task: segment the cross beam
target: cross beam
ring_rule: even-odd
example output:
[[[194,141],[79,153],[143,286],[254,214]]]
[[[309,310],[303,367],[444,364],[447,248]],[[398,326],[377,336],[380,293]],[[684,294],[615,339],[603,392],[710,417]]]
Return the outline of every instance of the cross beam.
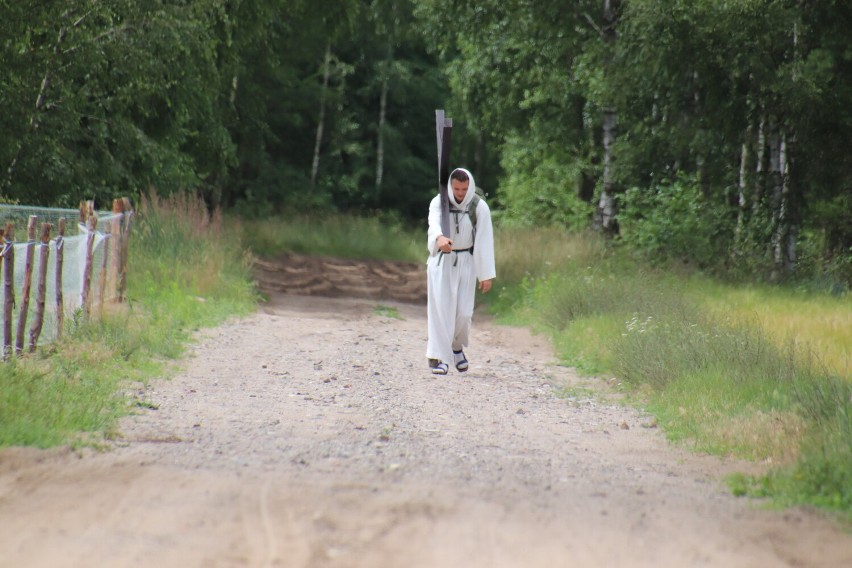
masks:
[[[438,171],[439,189],[441,204],[441,226],[443,235],[450,238],[449,210],[448,181],[449,173],[449,155],[451,146],[452,118],[446,118],[443,109],[438,109],[435,111],[436,121],[437,153],[438,161]]]

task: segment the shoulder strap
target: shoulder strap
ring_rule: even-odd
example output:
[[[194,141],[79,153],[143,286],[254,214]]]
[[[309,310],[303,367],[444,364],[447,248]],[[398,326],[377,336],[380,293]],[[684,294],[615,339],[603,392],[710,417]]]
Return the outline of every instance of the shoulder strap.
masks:
[[[462,210],[461,209],[453,208],[449,211],[456,213],[467,214],[471,222],[473,230],[473,237],[475,241],[477,217],[477,208],[478,204],[481,200],[481,197],[477,194],[475,194],[469,203],[466,209]]]
[[[477,207],[479,202],[481,198],[477,195],[474,195],[469,204],[468,209],[468,214],[472,224],[475,233],[476,228],[477,214]]]
[[[469,204],[468,209],[468,215],[472,225],[473,232],[472,237],[474,245],[475,243],[476,232],[477,214],[477,207],[479,202],[481,198],[477,195],[474,195]]]

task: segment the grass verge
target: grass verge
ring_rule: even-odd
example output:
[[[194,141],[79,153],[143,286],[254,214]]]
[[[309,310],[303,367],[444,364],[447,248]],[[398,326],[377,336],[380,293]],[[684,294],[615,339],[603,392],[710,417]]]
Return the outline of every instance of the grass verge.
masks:
[[[34,354],[0,363],[0,447],[15,445],[49,447],[64,444],[97,444],[113,434],[119,418],[143,404],[133,387],[168,372],[168,362],[180,356],[195,329],[216,324],[232,315],[249,313],[257,300],[250,275],[248,259],[234,231],[225,228],[218,213],[210,215],[202,202],[188,195],[177,195],[165,200],[153,195],[141,200],[130,239],[127,303],[112,307],[97,321],[84,321],[79,317],[71,319],[62,339],[42,347]]]
[[[548,250],[546,265],[523,244],[536,241],[534,236],[515,234],[519,246],[505,247],[498,259],[498,275],[513,275],[491,307],[505,321],[528,324],[549,334],[563,360],[590,375],[617,377],[626,392],[647,407],[670,437],[697,450],[761,461],[769,466],[767,475],[731,481],[735,492],[770,496],[781,504],[807,503],[837,511],[852,519],[852,382],[846,364],[832,354],[848,350],[843,322],[851,316],[848,297],[815,296],[769,288],[747,290],[751,308],[743,308],[746,290],[648,270],[610,252],[590,235],[561,235],[538,250]],[[776,331],[786,326],[798,330],[794,338]],[[758,310],[759,317],[750,317],[750,310]]]
[[[265,219],[240,222],[244,243],[258,256],[272,257],[285,252],[334,257],[424,262],[426,257],[426,229],[408,225],[390,215],[381,214],[357,217],[335,213],[329,213],[323,216],[315,215],[293,215],[272,217]]]

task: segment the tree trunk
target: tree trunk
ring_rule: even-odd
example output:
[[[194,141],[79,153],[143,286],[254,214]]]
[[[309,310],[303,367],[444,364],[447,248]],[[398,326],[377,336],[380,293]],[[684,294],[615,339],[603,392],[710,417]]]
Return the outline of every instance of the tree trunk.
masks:
[[[616,112],[612,109],[605,109],[603,117],[603,184],[596,215],[596,224],[606,235],[612,236],[618,232],[615,221],[615,200],[614,196],[615,186],[613,172],[613,164],[614,160],[612,147],[615,140]]]
[[[314,151],[311,170],[311,188],[315,187],[318,175],[320,160],[320,152],[325,124],[326,104],[326,100],[330,77],[331,56],[330,43],[328,43],[326,50],[324,61],[322,89],[320,95],[320,110],[316,133]]]
[[[751,207],[752,219],[758,219],[762,218],[762,208],[767,185],[767,173],[769,169],[769,153],[767,150],[766,122],[762,117],[758,125],[756,149],[757,149],[756,157],[754,187]]]
[[[614,165],[614,155],[613,148],[616,134],[617,114],[615,108],[608,107],[603,110],[602,124],[603,130],[603,172],[602,189],[595,217],[595,226],[604,232],[607,237],[612,237],[618,233],[618,226],[616,220]],[[616,37],[617,10],[621,0],[604,0],[604,15],[603,40],[608,46],[611,53]],[[606,63],[607,67],[612,65],[610,54]]]
[[[773,262],[773,269],[771,275],[773,281],[780,279],[781,275],[779,268],[781,261],[778,251],[780,246],[779,240],[783,238],[782,230],[784,211],[784,171],[786,167],[786,149],[783,138],[774,128],[767,137],[768,143],[769,164],[768,181],[768,195],[770,227],[768,238],[769,252]]]
[[[386,121],[387,104],[389,85],[389,75],[393,55],[391,42],[389,42],[387,48],[387,57],[385,63],[385,67],[382,78],[380,100],[380,106],[379,119],[377,131],[377,147],[376,170],[376,197],[377,201],[381,197],[381,193],[384,170],[384,133]]]
[[[781,126],[779,140],[778,180],[775,190],[778,197],[772,201],[776,202],[777,210],[772,238],[773,246],[773,280],[779,280],[789,277],[794,272],[797,254],[796,247],[798,228],[795,223],[798,211],[793,210],[797,201],[795,194],[796,187],[792,173],[792,146],[795,136],[790,134],[787,126]],[[801,57],[799,46],[799,23],[794,21],[792,33],[792,60],[797,63]],[[792,65],[791,70],[791,78],[794,84],[799,80],[797,65]],[[799,0],[798,4],[801,11],[803,2]]]
[[[793,205],[794,201],[793,196],[794,188],[790,165],[790,152],[787,133],[785,129],[779,137],[778,152],[778,182],[775,188],[777,196],[773,201],[777,208],[772,239],[773,251],[773,280],[780,280],[791,275],[794,270],[797,256],[796,243],[798,228],[794,223]]]
[[[753,154],[750,148],[754,142],[753,138],[754,134],[753,126],[750,122],[746,130],[745,139],[741,146],[739,171],[737,189],[738,195],[737,202],[738,208],[734,239],[733,256],[737,257],[744,253],[743,247],[748,216],[749,197],[752,193],[751,186],[753,179],[750,174],[753,167]]]

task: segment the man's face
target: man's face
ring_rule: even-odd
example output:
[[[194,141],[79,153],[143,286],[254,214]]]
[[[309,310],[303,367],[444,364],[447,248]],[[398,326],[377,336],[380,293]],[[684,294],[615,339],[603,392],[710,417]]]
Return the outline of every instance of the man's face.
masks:
[[[452,189],[456,202],[461,203],[466,195],[470,184],[469,180],[467,181],[461,181],[454,179],[451,182]]]

